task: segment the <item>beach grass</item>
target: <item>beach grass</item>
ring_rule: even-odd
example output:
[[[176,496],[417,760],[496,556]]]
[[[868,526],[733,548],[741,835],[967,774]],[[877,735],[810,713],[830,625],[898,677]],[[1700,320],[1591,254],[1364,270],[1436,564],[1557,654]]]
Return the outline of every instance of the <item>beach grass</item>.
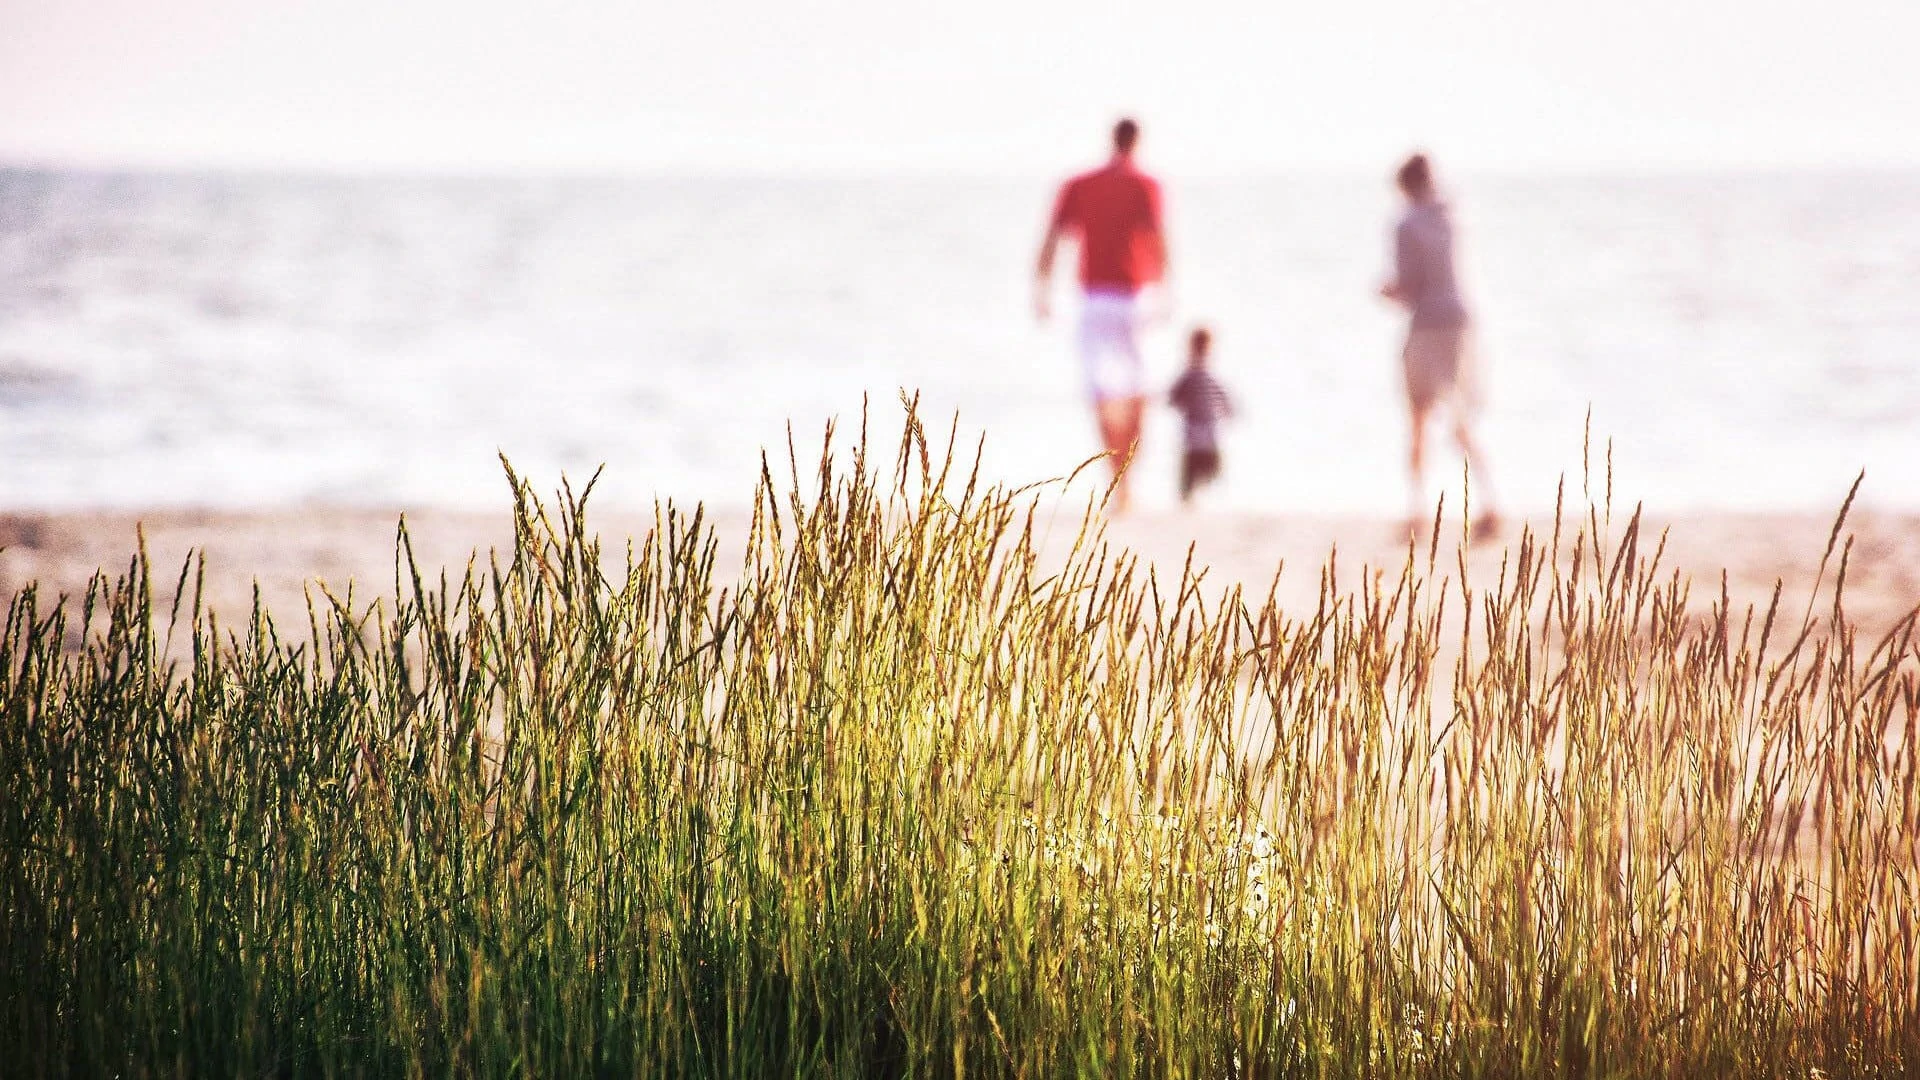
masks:
[[[67,602],[27,588],[12,598],[0,658],[0,1072],[33,1076],[1896,1077],[1920,1068],[1920,800],[1915,783],[1920,667],[1911,616],[1880,641],[1859,641],[1842,605],[1847,549],[1837,522],[1819,593],[1742,611],[1663,568],[1659,539],[1597,507],[1518,540],[1491,582],[1411,544],[1401,566],[1346,568],[1329,556],[1313,611],[1151,567],[1104,540],[1097,507],[1063,511],[1063,487],[992,488],[911,416],[896,454],[823,444],[817,473],[765,470],[743,566],[721,566],[703,513],[663,505],[651,532],[608,552],[570,488],[543,502],[515,476],[515,547],[449,575],[416,566],[402,524],[392,592],[315,592],[306,612],[205,612],[193,565],[157,581],[143,557]]]

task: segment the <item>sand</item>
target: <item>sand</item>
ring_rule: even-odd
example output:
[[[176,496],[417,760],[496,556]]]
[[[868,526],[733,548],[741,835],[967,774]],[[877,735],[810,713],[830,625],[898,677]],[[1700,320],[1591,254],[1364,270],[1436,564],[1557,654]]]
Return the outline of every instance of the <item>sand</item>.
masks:
[[[0,593],[8,598],[35,581],[45,602],[58,593],[77,598],[95,573],[123,574],[144,532],[159,602],[169,604],[181,565],[195,552],[206,558],[206,597],[211,608],[233,619],[246,614],[257,582],[263,601],[285,621],[304,621],[305,597],[318,582],[340,594],[352,580],[357,602],[394,593],[397,511],[309,508],[250,512],[159,510],[148,512],[14,513],[0,516]],[[1289,611],[1311,613],[1317,595],[1321,568],[1337,546],[1340,586],[1352,589],[1368,566],[1397,574],[1406,557],[1405,539],[1387,520],[1358,517],[1201,513],[1145,513],[1111,523],[1110,539],[1139,553],[1163,579],[1177,578],[1191,548],[1211,587],[1240,583],[1263,595],[1279,569],[1279,597]],[[1718,596],[1723,573],[1735,603],[1764,605],[1778,580],[1796,619],[1807,603],[1832,525],[1831,514],[1699,513],[1647,517],[1647,536],[1668,530],[1665,566],[1693,578],[1696,609]],[[1843,532],[1853,540],[1846,577],[1846,611],[1861,630],[1876,637],[1920,604],[1920,515],[1855,511]],[[505,510],[498,514],[429,511],[405,515],[422,567],[461,569],[471,554],[511,545],[512,523]],[[1492,585],[1523,524],[1550,535],[1551,518],[1508,522],[1496,541],[1468,547],[1468,579],[1480,587]],[[603,512],[589,520],[611,550],[652,527],[652,513]],[[745,513],[715,514],[722,568],[738,564],[745,538]],[[1455,574],[1458,524],[1443,529],[1439,569]],[[1064,509],[1056,519],[1054,545],[1062,548],[1077,519]],[[1830,605],[1831,567],[1819,603]]]

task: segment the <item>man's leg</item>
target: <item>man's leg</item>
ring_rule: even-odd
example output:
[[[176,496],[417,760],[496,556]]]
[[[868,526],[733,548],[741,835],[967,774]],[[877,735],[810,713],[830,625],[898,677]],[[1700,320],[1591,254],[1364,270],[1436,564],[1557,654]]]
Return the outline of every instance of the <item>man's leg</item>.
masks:
[[[1089,391],[1094,396],[1094,411],[1103,449],[1109,456],[1109,463],[1115,474],[1109,507],[1115,512],[1125,511],[1129,499],[1127,472],[1140,436],[1145,403],[1138,335],[1138,320],[1130,302],[1104,296],[1088,296],[1080,326],[1080,351]]]
[[[1118,424],[1115,464],[1116,478],[1114,505],[1117,512],[1124,512],[1128,505],[1128,478],[1126,472],[1132,461],[1141,437],[1146,399],[1144,395],[1144,363],[1139,340],[1141,325],[1139,311],[1130,305],[1123,315],[1119,327],[1119,358],[1126,363],[1126,376],[1131,394],[1115,399]]]
[[[1103,398],[1096,404],[1097,416],[1104,449],[1110,456],[1109,460],[1115,478],[1111,506],[1118,513],[1128,508],[1128,472],[1141,432],[1144,398],[1139,396]]]

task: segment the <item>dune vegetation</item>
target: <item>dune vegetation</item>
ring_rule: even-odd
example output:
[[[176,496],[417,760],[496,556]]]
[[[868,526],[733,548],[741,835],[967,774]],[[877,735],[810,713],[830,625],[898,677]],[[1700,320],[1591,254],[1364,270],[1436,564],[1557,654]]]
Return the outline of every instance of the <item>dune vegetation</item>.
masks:
[[[1097,507],[1070,511],[1059,484],[1012,491],[970,480],[967,458],[911,420],[897,453],[824,449],[817,475],[763,476],[743,566],[721,566],[703,513],[662,506],[653,532],[607,551],[569,488],[544,503],[515,477],[516,546],[449,574],[415,567],[402,524],[393,593],[321,592],[302,613],[202,611],[192,566],[157,579],[143,559],[65,603],[26,588],[11,600],[0,653],[0,1071],[19,1076],[1299,1076],[1903,1076],[1920,1067],[1920,799],[1915,785],[1920,669],[1911,617],[1882,641],[1859,641],[1843,610],[1846,550],[1837,524],[1820,594],[1744,611],[1662,569],[1658,539],[1595,508],[1513,546],[1497,580],[1468,582],[1436,544],[1410,546],[1403,566],[1346,569],[1328,557],[1314,611],[1148,566],[1103,540]]]

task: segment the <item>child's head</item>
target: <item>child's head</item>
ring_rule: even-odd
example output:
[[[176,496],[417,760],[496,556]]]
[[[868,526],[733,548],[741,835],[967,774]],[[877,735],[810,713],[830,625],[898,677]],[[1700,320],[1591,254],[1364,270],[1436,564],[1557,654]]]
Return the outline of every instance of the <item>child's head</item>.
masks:
[[[1200,326],[1192,330],[1189,337],[1189,365],[1193,367],[1205,366],[1209,358],[1212,336],[1208,327]]]

